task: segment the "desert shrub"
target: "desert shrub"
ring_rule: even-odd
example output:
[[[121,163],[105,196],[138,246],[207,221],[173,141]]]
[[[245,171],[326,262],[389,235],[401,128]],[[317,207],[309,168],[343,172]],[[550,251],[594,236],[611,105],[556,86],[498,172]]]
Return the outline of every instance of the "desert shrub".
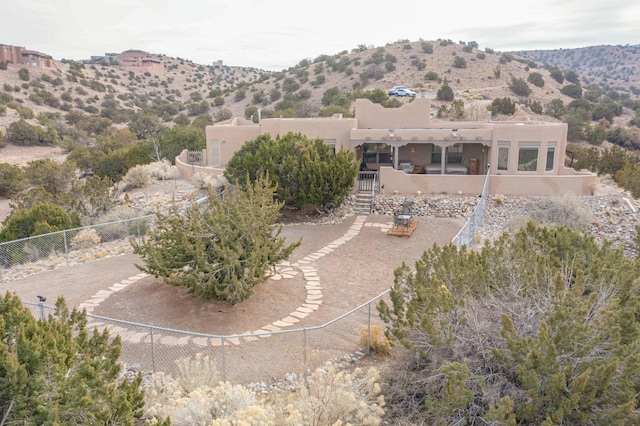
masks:
[[[637,262],[609,243],[601,244],[591,235],[563,227],[538,227],[530,222],[515,235],[505,234],[479,251],[458,248],[451,244],[426,250],[413,269],[404,264],[396,270],[390,296],[392,307],[380,300],[378,309],[389,334],[412,350],[404,365],[393,365],[385,385],[385,399],[390,406],[388,424],[406,424],[595,425],[637,422],[639,414],[633,410],[637,403],[638,318],[628,312],[637,312],[639,284]]]
[[[577,99],[581,98],[582,96],[582,89],[579,85],[573,84],[568,84],[570,85],[563,86],[560,90],[561,93],[572,98]]]
[[[18,72],[18,76],[21,80],[25,81],[29,81],[30,79],[30,74],[29,69],[25,68],[21,68]]]
[[[0,241],[10,241],[72,228],[80,226],[77,215],[72,216],[68,214],[60,207],[54,204],[44,202],[38,203],[29,208],[20,208],[15,210],[7,217],[3,223],[3,227],[0,233]]]
[[[8,142],[13,144],[22,146],[43,145],[51,145],[55,142],[56,138],[55,130],[46,131],[40,127],[32,125],[21,119],[10,124],[7,130],[6,137]]]
[[[143,417],[153,422],[160,418],[171,417],[171,424],[177,426],[241,424],[273,424],[273,413],[266,407],[260,405],[253,391],[238,385],[232,385],[226,382],[213,385],[200,387],[190,392],[186,391],[181,382],[161,373],[157,373],[152,376],[150,384],[145,389],[145,412]]]
[[[453,101],[454,97],[454,93],[452,89],[449,85],[445,84],[437,91],[436,99],[446,101]]]
[[[508,97],[503,98],[497,98],[492,101],[491,105],[488,109],[494,114],[513,115],[515,112],[516,106],[514,102]]]
[[[216,122],[220,122],[231,119],[233,116],[233,114],[231,110],[224,108],[220,108],[222,109],[217,110],[213,115]]]
[[[391,352],[391,345],[389,339],[385,335],[382,327],[376,325],[372,325],[369,327],[363,327],[360,331],[360,346],[368,349],[376,353],[387,355]]]
[[[128,170],[122,181],[125,191],[136,188],[142,188],[149,185],[151,183],[152,179],[151,171],[147,165],[136,165]]]
[[[333,364],[327,363],[324,367],[316,370],[308,377],[304,386],[295,394],[290,395],[289,404],[286,408],[285,424],[335,425],[342,424],[378,425],[382,423],[385,402],[379,382],[380,377],[378,371],[372,368],[367,371],[357,368],[352,372],[338,370]]]
[[[91,228],[86,228],[78,232],[71,240],[71,248],[75,250],[85,249],[90,248],[94,246],[99,244],[101,239],[96,230]]]
[[[196,172],[192,177],[192,183],[197,187],[201,189],[207,189],[210,185],[213,190],[217,192],[221,188],[227,185],[227,179],[222,175],[214,175],[200,172]]]
[[[543,77],[540,73],[536,72],[531,72],[528,77],[527,81],[531,83],[537,87],[543,87],[545,83]]]
[[[575,229],[581,231],[587,229],[593,219],[592,215],[580,202],[578,198],[574,195],[568,193],[561,197],[546,197],[542,199],[534,201],[529,204],[527,221],[530,220],[541,226],[550,226],[557,225]]]
[[[334,153],[334,149],[319,139],[312,140],[301,134],[291,132],[285,135],[280,135],[273,139],[267,134],[246,143],[233,156],[224,172],[225,177],[231,182],[241,182],[248,176],[253,182],[266,172],[270,180],[277,189],[277,199],[297,209],[326,211],[341,205],[353,185],[358,169],[352,152],[341,150]]]
[[[177,167],[173,165],[167,160],[163,158],[163,160],[148,164],[144,166],[149,172],[151,177],[160,180],[174,179],[174,178],[178,177],[178,172]]]
[[[25,184],[23,177],[23,170],[18,166],[6,163],[0,163],[0,197],[9,197],[19,192],[24,188]],[[0,146],[2,146],[1,142]]]
[[[143,212],[138,211],[130,208],[123,207],[119,207],[111,210],[107,213],[99,217],[93,221],[95,226],[94,228],[100,237],[101,242],[113,241],[123,239],[130,237],[139,237],[146,234],[149,228],[149,217],[143,216]]]
[[[462,69],[467,68],[467,63],[465,59],[459,56],[456,56],[454,59],[453,63],[453,67]]]
[[[209,355],[196,354],[195,358],[182,358],[176,361],[178,375],[178,379],[182,388],[187,392],[191,392],[201,387],[211,386],[221,381],[221,377],[216,366],[216,361],[210,359]]]
[[[512,76],[508,86],[511,91],[517,95],[526,97],[530,95],[532,91],[525,80],[518,78]]]
[[[426,73],[424,77],[426,81],[438,81],[439,79],[440,78],[438,73],[434,71],[430,71]]]

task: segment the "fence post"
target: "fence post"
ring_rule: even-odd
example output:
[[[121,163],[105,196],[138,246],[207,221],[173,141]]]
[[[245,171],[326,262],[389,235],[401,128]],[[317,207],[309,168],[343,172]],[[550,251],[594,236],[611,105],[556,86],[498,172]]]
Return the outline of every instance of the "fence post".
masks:
[[[65,254],[65,258],[66,266],[69,267],[69,259],[67,241],[67,234],[66,230],[63,230],[63,235]]]
[[[307,331],[306,327],[304,328],[303,329],[303,335],[304,339],[303,348],[303,354],[304,363],[305,367],[307,364]]]
[[[367,351],[370,356],[371,354],[371,302],[369,302],[368,307],[368,327],[367,346]]]
[[[222,361],[222,376],[223,382],[226,382],[226,367],[225,348],[225,337],[223,336],[221,337],[221,341],[222,357],[221,355]]]
[[[154,339],[153,326],[150,326],[150,331],[151,349],[152,365],[152,369],[153,373],[156,373],[155,351]]]

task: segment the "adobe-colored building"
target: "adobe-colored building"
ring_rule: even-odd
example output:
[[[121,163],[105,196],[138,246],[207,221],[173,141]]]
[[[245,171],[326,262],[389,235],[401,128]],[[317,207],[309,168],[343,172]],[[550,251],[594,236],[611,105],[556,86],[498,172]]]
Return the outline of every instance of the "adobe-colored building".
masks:
[[[517,195],[550,195],[570,192],[579,195],[590,195],[598,178],[595,174],[578,172],[564,165],[567,130],[566,123],[531,122],[492,122],[490,118],[482,122],[430,122],[431,99],[417,98],[399,108],[385,108],[366,99],[357,99],[355,106],[355,118],[274,118],[261,120],[257,123],[238,117],[225,124],[206,126],[207,147],[204,152],[204,166],[189,165],[186,151],[175,160],[182,176],[189,178],[197,171],[220,175],[233,155],[244,143],[266,133],[273,137],[290,132],[301,133],[312,139],[320,138],[337,150],[345,149],[353,151],[357,160],[366,171],[375,173],[378,187],[387,193],[458,194],[481,193],[487,171],[491,174],[489,192],[494,194]]]
[[[115,56],[115,59],[122,68],[127,71],[140,72],[148,72],[154,74],[164,74],[164,64],[161,58],[157,56],[141,50],[132,49],[123,52]]]
[[[9,64],[20,65],[27,67],[48,68],[56,68],[53,60],[50,56],[43,53],[32,50],[28,50],[24,47],[7,45],[0,44],[0,62],[8,62]]]

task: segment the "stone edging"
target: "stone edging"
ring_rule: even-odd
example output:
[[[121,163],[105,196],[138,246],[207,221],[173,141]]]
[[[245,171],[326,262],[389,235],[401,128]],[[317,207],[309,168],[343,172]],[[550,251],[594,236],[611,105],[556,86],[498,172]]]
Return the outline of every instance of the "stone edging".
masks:
[[[318,310],[322,303],[323,294],[316,268],[312,265],[319,259],[331,253],[359,234],[366,221],[366,216],[359,215],[344,235],[317,251],[308,255],[294,263],[284,262],[276,266],[275,273],[269,278],[274,280],[291,279],[301,271],[305,280],[306,296],[304,303],[286,316],[262,327],[257,330],[244,332],[250,336],[225,336],[224,341],[228,344],[239,345],[242,340],[247,342],[256,340],[263,337],[270,337],[271,333],[280,331],[285,328],[293,326],[313,312]],[[79,309],[85,309],[90,314],[105,300],[111,295],[148,276],[146,273],[141,273],[116,283],[105,290],[100,290],[89,299],[79,305]],[[155,333],[153,342],[168,345],[186,345],[192,343],[201,347],[210,346],[222,346],[222,338],[200,336],[189,336],[185,338],[178,338],[174,336],[164,336],[160,333]],[[86,328],[107,327],[110,333],[120,335],[123,341],[131,343],[141,343],[149,340],[149,333],[130,330],[121,325],[106,324],[98,319],[90,320]],[[383,231],[388,227],[384,226],[380,229]]]

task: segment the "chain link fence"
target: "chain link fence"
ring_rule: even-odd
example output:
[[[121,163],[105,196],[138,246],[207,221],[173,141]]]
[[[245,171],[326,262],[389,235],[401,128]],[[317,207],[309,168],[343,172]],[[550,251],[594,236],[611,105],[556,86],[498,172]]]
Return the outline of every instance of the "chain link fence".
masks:
[[[225,336],[184,331],[87,314],[87,329],[107,329],[111,337],[120,336],[122,343],[120,361],[125,369],[147,372],[162,372],[177,377],[186,360],[208,357],[213,363],[217,377],[212,379],[228,381],[235,384],[265,381],[292,373],[300,373],[318,367],[327,361],[353,354],[358,351],[366,352],[371,338],[371,328],[374,324],[383,327],[383,321],[378,317],[375,304],[390,292],[387,290],[348,312],[324,324],[310,327],[276,331],[261,330],[257,332]],[[22,302],[36,318],[45,319],[55,313],[55,307],[42,303]],[[360,345],[361,333],[365,336],[366,344]]]
[[[470,217],[467,220],[462,228],[451,241],[460,249],[464,245],[467,247],[472,247],[475,242],[475,237],[482,224],[487,200],[489,193],[490,170],[488,167],[486,177],[482,192],[479,201]]]
[[[0,283],[29,275],[34,273],[71,266],[76,264],[98,259],[111,255],[121,254],[132,250],[130,239],[139,239],[153,226],[155,215],[148,215],[140,217],[61,231],[0,243]]]

